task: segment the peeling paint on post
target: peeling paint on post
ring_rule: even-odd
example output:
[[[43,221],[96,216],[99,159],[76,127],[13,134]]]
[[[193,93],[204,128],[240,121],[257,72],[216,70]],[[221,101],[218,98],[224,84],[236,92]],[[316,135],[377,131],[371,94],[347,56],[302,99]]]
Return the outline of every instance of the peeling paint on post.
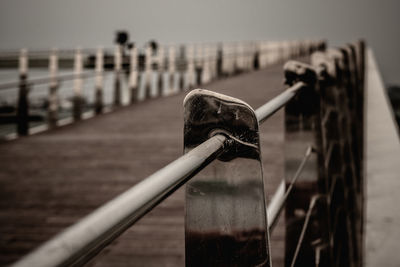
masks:
[[[82,92],[82,88],[83,84],[82,75],[83,64],[81,50],[80,48],[77,48],[75,52],[74,65],[74,87],[73,108],[73,114],[74,120],[80,120],[82,116],[83,103]]]
[[[29,115],[28,92],[29,90],[27,81],[28,77],[28,53],[26,49],[21,49],[19,57],[19,75],[20,83],[18,96],[17,115],[17,131],[18,135],[27,135],[29,131]]]
[[[96,53],[95,72],[96,70],[95,87],[95,110],[96,114],[101,114],[103,110],[103,81],[104,61],[104,57],[103,50],[102,48],[98,48]]]
[[[56,49],[53,49],[50,54],[49,59],[50,84],[49,90],[48,103],[48,118],[49,128],[53,128],[57,126],[58,114],[58,97],[57,93],[58,87],[58,81],[57,77],[58,73],[58,53]]]

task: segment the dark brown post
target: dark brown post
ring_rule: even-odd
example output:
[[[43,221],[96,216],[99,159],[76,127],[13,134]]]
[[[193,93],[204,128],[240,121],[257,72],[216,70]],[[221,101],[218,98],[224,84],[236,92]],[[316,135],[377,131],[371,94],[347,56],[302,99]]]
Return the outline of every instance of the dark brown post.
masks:
[[[28,93],[29,89],[28,84],[28,53],[26,49],[22,49],[20,52],[19,61],[19,75],[20,81],[18,97],[17,112],[17,131],[18,135],[28,135],[29,129],[29,112]]]

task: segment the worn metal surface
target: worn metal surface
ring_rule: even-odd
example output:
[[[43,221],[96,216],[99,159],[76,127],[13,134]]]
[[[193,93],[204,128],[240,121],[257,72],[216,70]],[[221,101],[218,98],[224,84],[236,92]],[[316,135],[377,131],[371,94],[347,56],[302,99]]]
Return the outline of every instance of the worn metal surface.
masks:
[[[185,114],[185,123],[184,132],[185,152],[189,153],[200,144],[215,134],[221,134],[228,137],[223,153],[213,162],[186,184],[186,217],[185,221],[186,259],[186,266],[270,266],[269,240],[267,227],[265,199],[260,152],[258,122],[253,109],[245,103],[234,98],[204,90],[194,90],[184,100]]]

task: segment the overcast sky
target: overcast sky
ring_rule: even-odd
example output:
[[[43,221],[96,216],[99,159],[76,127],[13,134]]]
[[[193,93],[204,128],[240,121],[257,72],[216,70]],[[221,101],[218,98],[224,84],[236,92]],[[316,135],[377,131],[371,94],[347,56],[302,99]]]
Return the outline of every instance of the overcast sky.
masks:
[[[141,1],[123,0],[0,0],[0,49],[14,49],[23,47],[34,48],[48,48],[55,47],[62,48],[110,46],[114,38],[114,30],[125,29],[130,33],[132,40],[142,43],[152,37],[164,43],[177,42],[192,42],[209,41],[266,39],[276,40],[314,38],[324,38],[329,40],[332,46],[361,38],[365,38],[369,44],[374,49],[386,83],[400,83],[400,0],[392,0],[256,0],[145,0]]]

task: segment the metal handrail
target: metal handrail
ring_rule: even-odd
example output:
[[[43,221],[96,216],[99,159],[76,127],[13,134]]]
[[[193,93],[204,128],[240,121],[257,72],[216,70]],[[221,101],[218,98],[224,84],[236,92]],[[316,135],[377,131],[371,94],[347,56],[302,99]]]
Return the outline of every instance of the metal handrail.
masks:
[[[108,71],[99,72],[93,71],[88,71],[79,74],[73,73],[58,75],[55,77],[45,77],[16,81],[0,84],[0,90],[16,89],[17,88],[22,85],[32,85],[47,84],[51,83],[54,79],[58,82],[59,82],[78,79],[85,79],[95,77],[98,75],[105,75],[113,73],[114,72]]]
[[[217,134],[166,166],[125,192],[115,198],[88,215],[79,222],[71,226],[11,266],[17,267],[30,266],[80,266],[92,258],[134,223],[206,166],[222,153],[226,142],[230,138],[221,134]],[[257,120],[261,123],[274,114],[295,96],[304,87],[304,83],[298,82],[255,111]]]
[[[46,84],[50,83],[55,79],[59,81],[73,80],[79,78],[84,78],[82,79],[94,77],[97,75],[114,73],[111,71],[105,71],[101,72],[91,71],[80,73],[78,78],[75,73],[57,75],[56,77],[50,77],[50,76],[38,78],[23,80],[13,81],[0,84],[0,90],[4,90],[13,89],[17,88],[22,85],[39,84]],[[198,64],[198,62],[202,62],[205,60],[211,62],[216,62],[217,60],[216,58],[212,59],[214,57],[208,56],[209,57],[195,58],[194,60],[194,64]],[[187,58],[185,63],[179,63],[175,64],[177,68],[187,65]],[[242,56],[246,53],[241,53],[233,54],[227,56]],[[252,52],[248,52],[248,54],[255,54]]]

